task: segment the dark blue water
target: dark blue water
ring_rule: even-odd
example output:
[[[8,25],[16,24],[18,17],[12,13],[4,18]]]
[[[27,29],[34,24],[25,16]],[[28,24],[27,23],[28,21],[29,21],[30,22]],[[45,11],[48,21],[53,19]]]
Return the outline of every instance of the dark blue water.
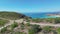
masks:
[[[25,15],[33,18],[57,18],[54,16],[47,16],[46,13],[25,13]]]

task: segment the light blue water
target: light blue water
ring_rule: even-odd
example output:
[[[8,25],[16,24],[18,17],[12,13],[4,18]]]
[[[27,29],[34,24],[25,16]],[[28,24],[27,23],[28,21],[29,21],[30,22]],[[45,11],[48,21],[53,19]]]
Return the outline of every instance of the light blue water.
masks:
[[[48,16],[44,13],[25,13],[25,15],[26,15],[33,18],[57,18],[54,16]]]

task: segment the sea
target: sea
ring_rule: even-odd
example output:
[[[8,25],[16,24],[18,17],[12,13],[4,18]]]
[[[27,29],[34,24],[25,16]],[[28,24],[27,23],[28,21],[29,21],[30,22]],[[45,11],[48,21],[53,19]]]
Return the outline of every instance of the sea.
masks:
[[[25,13],[25,15],[33,18],[56,18],[56,16],[51,16],[45,15],[48,13]]]

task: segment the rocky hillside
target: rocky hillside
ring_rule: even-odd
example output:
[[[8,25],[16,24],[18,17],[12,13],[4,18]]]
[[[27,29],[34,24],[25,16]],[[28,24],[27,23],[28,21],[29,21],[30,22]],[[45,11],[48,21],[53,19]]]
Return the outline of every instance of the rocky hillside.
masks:
[[[10,19],[15,19],[26,18],[31,18],[23,14],[14,12],[9,12],[3,11],[5,12],[0,12],[0,17]]]

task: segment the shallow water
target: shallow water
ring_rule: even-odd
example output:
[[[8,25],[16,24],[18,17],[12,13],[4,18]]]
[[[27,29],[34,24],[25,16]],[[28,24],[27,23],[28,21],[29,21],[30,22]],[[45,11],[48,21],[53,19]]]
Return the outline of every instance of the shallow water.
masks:
[[[56,16],[49,16],[44,13],[25,13],[25,15],[26,15],[33,18],[56,18]]]

